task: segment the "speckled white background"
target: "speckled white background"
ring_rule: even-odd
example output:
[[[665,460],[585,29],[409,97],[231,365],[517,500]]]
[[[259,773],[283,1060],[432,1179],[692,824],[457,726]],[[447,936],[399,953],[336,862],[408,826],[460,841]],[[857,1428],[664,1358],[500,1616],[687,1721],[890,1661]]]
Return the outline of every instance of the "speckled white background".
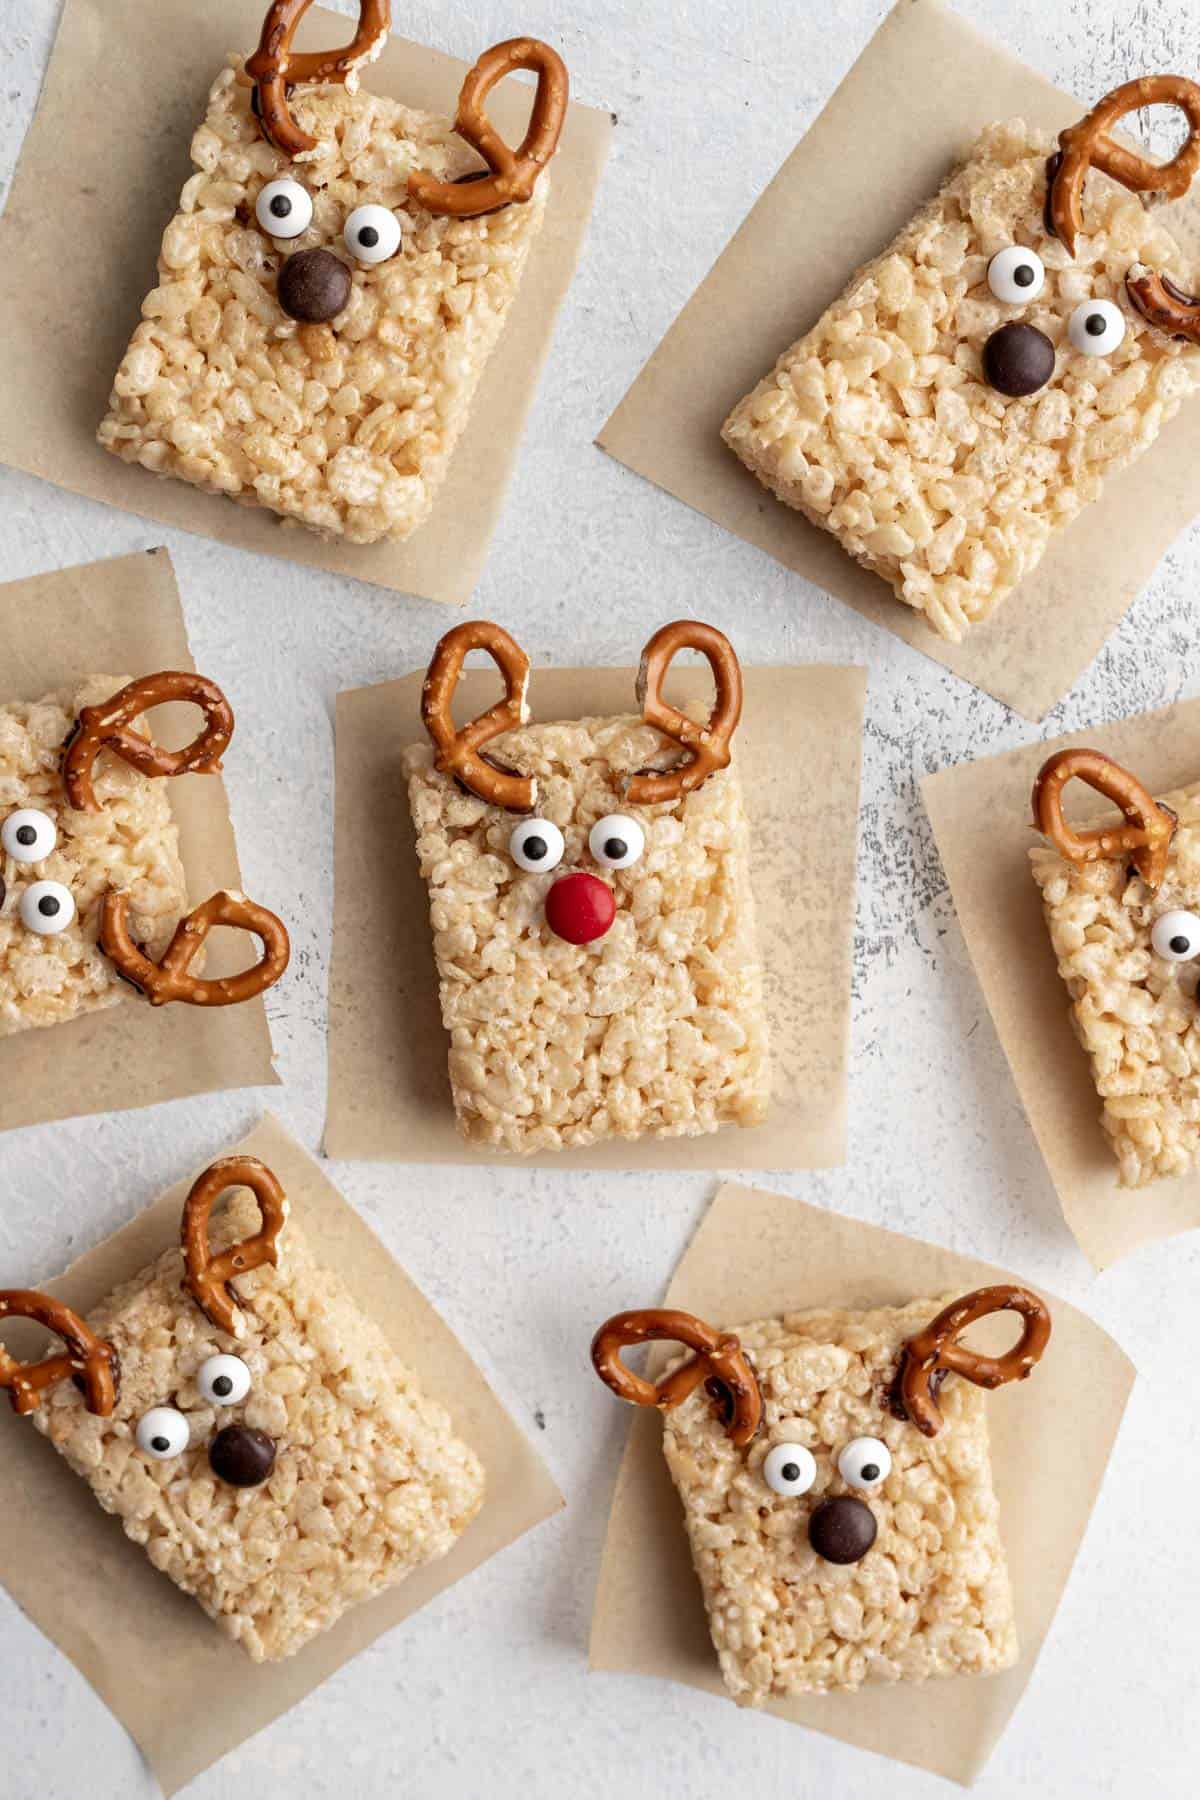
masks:
[[[1067,1236],[965,954],[914,783],[927,769],[1026,740],[1033,728],[606,459],[589,441],[681,305],[884,15],[883,0],[409,0],[400,28],[466,58],[517,28],[546,35],[565,50],[579,96],[619,116],[611,162],[476,604],[510,625],[538,659],[632,660],[653,624],[698,609],[730,630],[746,660],[852,660],[870,666],[847,1167],[776,1183],[808,1199],[997,1260],[1081,1303],[1123,1342],[1142,1370],[1112,1470],[1038,1673],[977,1791],[982,1800],[1193,1794],[1200,1744],[1195,1672],[1200,1659],[1200,1435],[1195,1428],[1200,1246],[1194,1236],[1147,1250],[1096,1281]],[[737,1794],[761,1800],[876,1794],[931,1800],[945,1784],[677,1688],[585,1672],[585,1645],[601,1535],[625,1417],[586,1372],[588,1330],[616,1307],[654,1301],[714,1187],[707,1177],[561,1175],[339,1166],[332,1173],[462,1336],[542,1447],[570,1499],[568,1511],[460,1585],[187,1791],[198,1799],[376,1794],[407,1800]],[[384,679],[425,661],[445,612],[159,528],[0,470],[0,568],[11,578],[166,541],[176,565],[197,662],[234,686],[241,724],[228,778],[248,887],[292,922],[297,970],[271,1008],[283,1088],[264,1097],[310,1147],[319,1142],[324,1098],[324,990],[331,908],[332,700],[337,687]],[[247,1129],[261,1097],[240,1093],[10,1135],[0,1145],[0,1275],[34,1283]],[[5,1800],[140,1800],[154,1791],[132,1746],[87,1685],[0,1596]],[[1091,96],[1142,69],[1196,70],[1195,0],[959,0],[964,13],[1063,86]],[[1200,583],[1200,529],[1177,545],[1079,688],[1046,722],[1046,735],[1200,692],[1192,602]],[[57,18],[58,0],[1,0],[0,178],[8,179],[34,106]],[[290,767],[255,767],[256,721],[286,709],[295,723]],[[256,34],[261,0],[247,0],[247,43]]]

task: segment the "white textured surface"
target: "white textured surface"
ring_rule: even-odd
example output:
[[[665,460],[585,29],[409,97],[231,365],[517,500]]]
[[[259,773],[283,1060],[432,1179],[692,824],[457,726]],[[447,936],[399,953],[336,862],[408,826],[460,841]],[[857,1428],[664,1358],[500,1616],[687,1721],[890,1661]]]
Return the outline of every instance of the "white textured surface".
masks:
[[[884,0],[449,0],[402,7],[401,29],[466,57],[518,28],[561,43],[583,99],[611,106],[620,121],[584,263],[566,307],[477,606],[511,626],[538,659],[632,660],[652,627],[678,610],[701,610],[731,632],[746,660],[854,660],[870,665],[848,1164],[843,1170],[777,1183],[818,1202],[992,1258],[1082,1303],[1123,1341],[1143,1372],[1089,1537],[1033,1684],[977,1791],[983,1800],[1193,1793],[1200,1732],[1194,1692],[1200,1633],[1194,1368],[1200,1355],[1200,1248],[1194,1236],[1144,1252],[1095,1282],[1067,1236],[966,958],[914,784],[927,769],[1025,740],[1031,727],[608,461],[589,440],[752,202],[876,26]],[[197,1798],[373,1793],[458,1800],[484,1795],[652,1798],[723,1793],[792,1800],[887,1791],[899,1800],[933,1800],[944,1784],[688,1692],[629,1678],[585,1676],[585,1646],[601,1533],[625,1418],[586,1370],[589,1329],[618,1305],[653,1303],[713,1188],[707,1177],[562,1175],[336,1166],[333,1174],[461,1334],[541,1444],[570,1497],[568,1511],[436,1603],[188,1791]],[[243,724],[228,776],[248,886],[293,923],[296,970],[271,1012],[285,1089],[265,1097],[310,1146],[319,1141],[324,1092],[324,990],[331,902],[331,702],[336,688],[394,676],[424,660],[447,615],[335,578],[224,550],[0,471],[0,565],[8,578],[167,541],[175,561],[198,663],[229,683]],[[163,1186],[247,1129],[260,1098],[247,1092],[11,1135],[0,1146],[0,1279],[31,1283],[127,1218]],[[153,1791],[133,1748],[85,1683],[0,1596],[7,1800],[139,1800]],[[963,11],[1061,84],[1089,96],[1142,69],[1197,70],[1193,0],[959,0]],[[1192,604],[1200,585],[1200,530],[1185,536],[1047,733],[1162,704],[1200,688]],[[10,174],[50,47],[58,0],[0,0],[0,41],[6,46],[0,177]],[[255,721],[288,709],[295,722],[292,766],[254,769]],[[259,0],[247,0],[247,40],[258,27]]]

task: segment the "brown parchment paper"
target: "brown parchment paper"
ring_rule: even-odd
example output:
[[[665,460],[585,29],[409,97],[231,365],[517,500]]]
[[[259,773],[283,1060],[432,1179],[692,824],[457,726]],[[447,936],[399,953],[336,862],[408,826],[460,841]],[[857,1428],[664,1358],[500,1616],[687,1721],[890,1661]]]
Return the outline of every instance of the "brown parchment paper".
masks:
[[[846,1075],[861,735],[867,673],[859,667],[745,668],[746,702],[735,745],[752,831],[752,872],[774,1072],[773,1104],[764,1125],[692,1138],[620,1140],[524,1157],[468,1145],[455,1127],[430,930],[428,892],[420,876],[402,763],[404,749],[426,738],[419,711],[423,671],[393,682],[338,694],[336,712],[335,896],[330,995],[328,1112],[324,1146],[328,1156],[434,1163],[508,1162],[524,1167],[762,1169],[832,1166],[844,1160]],[[636,711],[633,669],[534,669],[530,692],[534,718],[544,721]],[[466,669],[455,699],[456,716],[471,718],[493,703],[498,685],[494,671]],[[667,684],[678,705],[709,691],[710,677],[703,667],[679,667]]]
[[[1068,1226],[1093,1264],[1101,1270],[1140,1245],[1200,1226],[1200,1170],[1134,1190],[1118,1187],[1117,1165],[1100,1125],[1101,1104],[1094,1087],[1088,1058],[1073,1033],[1067,989],[1060,978],[1027,852],[1042,840],[1031,824],[1031,792],[1037,770],[1056,749],[1082,744],[1092,745],[1134,771],[1151,792],[1161,794],[1200,779],[1200,699],[944,770],[922,782],[923,794],[968,950]],[[1069,803],[1073,821],[1096,821],[1113,808],[1075,783]]]
[[[942,640],[876,576],[858,566],[829,535],[771,496],[720,441],[720,427],[731,409],[841,292],[855,268],[879,253],[937,187],[980,129],[990,121],[1018,115],[1055,133],[1089,107],[1062,93],[934,0],[900,0],[687,305],[596,440],[613,457],[1022,714],[1038,720],[1076,683],[1177,535],[1200,509],[1200,403],[1185,407],[1141,461],[1106,484],[1103,498],[1053,541],[1037,570],[957,647]],[[1172,221],[1190,238],[1200,201],[1172,208]]]
[[[1019,1663],[1003,1674],[865,1687],[856,1692],[772,1702],[764,1710],[845,1742],[968,1784],[979,1774],[1021,1697],[1054,1617],[1102,1481],[1136,1371],[1122,1351],[1097,1325],[1034,1282],[1053,1310],[1053,1333],[1047,1354],[1031,1379],[988,1397],[995,1483],[1014,1591],[1021,1652]],[[662,1304],[687,1310],[724,1327],[815,1306],[875,1307],[1026,1278],[923,1242],[759,1190],[724,1185],[677,1268]],[[591,1667],[665,1677],[728,1699],[719,1673],[677,1497],[662,1455],[660,1418],[635,1411],[616,1485],[598,1583],[590,1648]],[[991,1319],[972,1331],[971,1342],[996,1352],[1013,1337],[1011,1324]],[[624,1305],[653,1304],[653,1296],[626,1295]]]
[[[115,370],[152,286],[160,237],[191,169],[187,150],[226,54],[255,48],[268,0],[67,0],[45,86],[0,225],[0,312],[10,326],[0,337],[0,460],[78,493],[208,537],[438,601],[462,604],[479,576],[506,492],[559,307],[576,266],[612,132],[609,113],[573,104],[554,166],[551,200],[509,319],[477,393],[470,418],[429,521],[406,543],[363,546],[321,539],[309,531],[119,461],[94,442]],[[393,34],[365,79],[374,90],[452,117],[466,64]],[[510,142],[521,139],[532,87],[512,81],[488,99],[489,113]],[[297,34],[300,48],[343,45],[353,33],[348,17],[315,6]]]
[[[198,1093],[279,1083],[271,1062],[271,1042],[262,998],[212,1011],[178,1004],[155,1009],[131,993],[130,998],[107,1010],[0,1039],[0,1131],[64,1118],[137,1108]],[[34,698],[95,673],[136,676],[162,669],[194,669],[170,558],[163,548],[12,582],[0,587],[0,701]],[[192,905],[223,887],[242,887],[225,789],[219,776],[182,777],[167,784]],[[209,940],[205,973],[220,975],[246,967],[251,938],[218,931]],[[156,734],[173,748],[194,736],[195,714],[191,707],[162,707],[153,715]],[[239,753],[236,731],[229,757]]]
[[[300,1652],[283,1663],[256,1665],[209,1621],[197,1604],[157,1570],[29,1422],[2,1408],[0,1578],[23,1611],[68,1656],[132,1735],[167,1797],[318,1687],[344,1663],[565,1504],[556,1485],[461,1343],[312,1159],[269,1115],[240,1144],[213,1154],[258,1155],[279,1176],[303,1227],[429,1394],[442,1402],[485,1466],[488,1490],[483,1508],[448,1556],[413,1573],[395,1588],[356,1608]],[[178,1240],[182,1205],[195,1169],[121,1230],[80,1258],[48,1288],[83,1312]]]

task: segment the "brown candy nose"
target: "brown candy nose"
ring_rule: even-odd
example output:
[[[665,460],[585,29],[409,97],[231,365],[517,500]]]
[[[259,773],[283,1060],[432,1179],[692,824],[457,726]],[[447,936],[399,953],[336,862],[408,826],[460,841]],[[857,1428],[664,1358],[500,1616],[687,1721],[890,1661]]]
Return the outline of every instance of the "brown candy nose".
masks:
[[[330,321],[345,308],[349,301],[352,288],[351,273],[346,264],[327,250],[316,248],[293,253],[286,260],[278,276],[277,295],[281,307],[292,318],[307,323],[322,323]]]
[[[863,1502],[851,1496],[840,1496],[823,1502],[814,1510],[809,1522],[809,1537],[813,1550],[827,1562],[842,1565],[856,1563],[864,1557],[874,1544],[877,1534],[877,1524],[871,1509]]]
[[[214,1474],[229,1485],[245,1488],[259,1485],[268,1479],[274,1468],[276,1453],[275,1441],[265,1432],[239,1425],[232,1425],[224,1428],[217,1434],[209,1448],[209,1462]]]
[[[1025,323],[1009,323],[994,331],[985,344],[982,358],[985,377],[992,389],[1012,397],[1028,396],[1038,391],[1049,382],[1055,370],[1055,351],[1050,339],[1036,327]]]

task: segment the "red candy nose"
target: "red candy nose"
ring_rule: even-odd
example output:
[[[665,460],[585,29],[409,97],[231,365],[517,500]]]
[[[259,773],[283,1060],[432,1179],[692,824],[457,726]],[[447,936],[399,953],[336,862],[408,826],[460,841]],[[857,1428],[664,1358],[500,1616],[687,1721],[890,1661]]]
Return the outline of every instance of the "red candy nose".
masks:
[[[556,880],[548,892],[545,903],[545,917],[552,931],[564,941],[578,945],[589,943],[605,935],[613,923],[617,906],[612,890],[595,876],[585,872],[574,872]]]

